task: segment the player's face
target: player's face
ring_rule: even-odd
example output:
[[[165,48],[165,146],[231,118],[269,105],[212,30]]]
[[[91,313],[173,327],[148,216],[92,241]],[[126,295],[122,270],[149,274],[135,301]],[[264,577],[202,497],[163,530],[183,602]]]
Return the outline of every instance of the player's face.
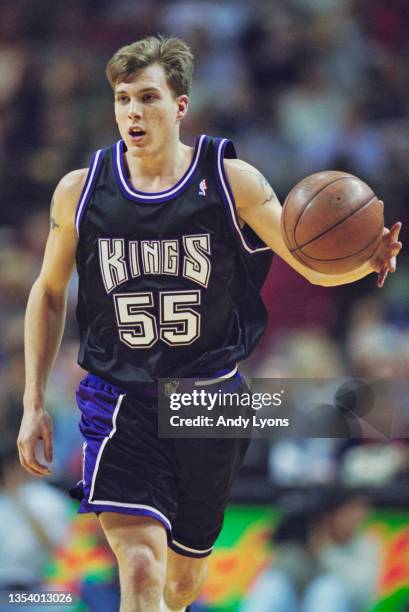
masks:
[[[115,90],[115,116],[121,136],[125,143],[130,154],[137,157],[154,155],[162,151],[164,146],[178,138],[179,124],[187,111],[188,99],[186,95],[175,97],[167,82],[164,68],[159,64],[152,64],[138,72],[130,82],[123,82],[116,85]]]

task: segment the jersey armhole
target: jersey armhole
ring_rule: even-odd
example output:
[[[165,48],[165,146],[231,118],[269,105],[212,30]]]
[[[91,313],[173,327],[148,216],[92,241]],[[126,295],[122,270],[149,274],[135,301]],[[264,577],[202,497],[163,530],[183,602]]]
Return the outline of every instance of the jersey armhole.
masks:
[[[238,235],[241,245],[246,252],[250,254],[271,251],[270,247],[266,246],[264,242],[260,239],[250,227],[246,223],[241,229],[239,219],[237,213],[235,201],[227,176],[224,165],[224,158],[236,159],[237,155],[232,141],[225,139],[216,139],[215,144],[215,162],[216,166],[215,170],[216,178],[222,198],[233,231]]]
[[[78,235],[79,233],[80,224],[92,194],[99,172],[101,164],[103,159],[104,149],[100,149],[93,154],[90,165],[82,191],[76,208],[75,217],[75,222],[77,233]]]

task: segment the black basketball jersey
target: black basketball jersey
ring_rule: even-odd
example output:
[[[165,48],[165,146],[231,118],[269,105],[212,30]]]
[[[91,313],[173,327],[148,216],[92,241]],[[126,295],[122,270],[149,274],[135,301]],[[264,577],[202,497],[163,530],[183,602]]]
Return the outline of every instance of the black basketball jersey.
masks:
[[[77,311],[80,333],[79,364],[85,369],[126,388],[168,377],[210,377],[221,370],[230,369],[251,353],[263,333],[266,323],[266,311],[259,293],[271,263],[272,251],[263,244],[256,244],[256,235],[248,228],[240,228],[231,191],[224,170],[223,157],[237,157],[231,141],[201,136],[197,140],[191,164],[177,184],[162,193],[146,193],[136,190],[129,182],[124,158],[125,144],[121,140],[110,148],[96,151],[78,205],[75,219],[78,232],[77,263],[79,290]]]

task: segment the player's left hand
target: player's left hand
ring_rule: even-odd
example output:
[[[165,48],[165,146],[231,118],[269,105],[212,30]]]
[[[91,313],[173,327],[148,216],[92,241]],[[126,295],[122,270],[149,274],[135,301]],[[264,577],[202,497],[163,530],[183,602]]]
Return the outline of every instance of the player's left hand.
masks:
[[[402,247],[402,243],[398,240],[400,231],[402,226],[402,222],[397,222],[389,229],[385,227],[383,231],[383,236],[378,246],[370,260],[370,265],[374,271],[378,272],[377,286],[382,288],[389,272],[393,273],[396,269],[396,258]]]

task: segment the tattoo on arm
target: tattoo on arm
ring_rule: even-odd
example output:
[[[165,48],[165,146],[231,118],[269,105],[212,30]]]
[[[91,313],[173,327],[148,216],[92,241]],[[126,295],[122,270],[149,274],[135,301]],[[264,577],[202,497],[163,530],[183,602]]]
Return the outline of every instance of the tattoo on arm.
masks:
[[[263,190],[265,197],[264,201],[261,202],[260,205],[263,206],[273,200],[276,195],[273,189],[267,180],[260,172],[256,171],[245,170],[241,170],[242,172],[246,172],[255,176],[256,176],[259,182],[260,186]]]
[[[60,227],[58,223],[57,223],[55,219],[51,214],[50,219],[50,223],[52,231],[53,230]],[[51,208],[50,206],[51,212],[52,212],[55,202],[54,203],[54,198],[53,196],[51,203]]]

